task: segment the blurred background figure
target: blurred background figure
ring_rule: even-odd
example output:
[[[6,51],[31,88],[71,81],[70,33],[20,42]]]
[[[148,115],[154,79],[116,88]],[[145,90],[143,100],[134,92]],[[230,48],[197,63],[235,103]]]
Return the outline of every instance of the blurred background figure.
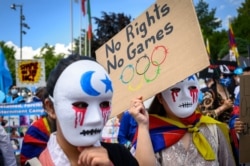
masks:
[[[0,116],[0,120],[1,126],[5,127],[4,126],[8,123],[8,120],[4,119],[4,116]]]
[[[11,144],[9,135],[6,132],[4,128],[0,125],[0,165],[3,166],[15,166],[17,165],[15,156],[13,152],[13,149]]]
[[[213,76],[210,77],[205,79],[206,87],[202,89],[201,90],[203,94],[203,99],[200,104],[199,106],[203,114],[208,115],[218,120],[227,124],[228,124],[228,122],[231,117],[231,113],[233,109],[233,100],[234,100],[232,80],[232,74],[229,70],[226,65],[221,65],[219,69],[215,72]]]
[[[8,103],[16,103],[14,104],[18,103],[22,103],[26,101],[25,100],[24,97],[18,94],[18,88],[14,85],[10,87],[10,89],[9,93],[6,97],[5,102]]]
[[[27,160],[32,158],[35,157],[39,157],[40,153],[47,147],[47,143],[52,132],[56,131],[56,127],[55,120],[52,119],[47,113],[47,111],[44,103],[46,98],[48,98],[48,94],[46,88],[47,87],[38,87],[33,98],[33,101],[42,101],[44,110],[44,115],[40,118],[33,122],[26,132],[24,136],[21,149],[20,160],[21,165],[23,166]]]

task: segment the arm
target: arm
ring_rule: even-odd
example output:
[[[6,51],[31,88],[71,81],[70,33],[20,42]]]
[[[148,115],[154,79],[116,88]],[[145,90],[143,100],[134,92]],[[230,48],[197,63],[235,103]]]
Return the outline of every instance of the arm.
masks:
[[[142,96],[137,98],[131,101],[131,103],[129,111],[130,113],[138,123],[138,130],[137,143],[135,155],[136,158],[139,163],[139,165],[148,166],[152,166],[156,165],[156,161],[150,136],[149,131],[149,117],[148,113],[143,104]]]
[[[241,122],[239,118],[236,118],[235,121],[234,126],[236,133],[240,134],[241,133],[243,132],[244,126],[243,127],[244,123],[242,120]]]
[[[218,116],[221,114],[226,110],[233,107],[233,103],[231,99],[227,99],[223,101],[225,102],[220,106],[214,110],[215,114]]]

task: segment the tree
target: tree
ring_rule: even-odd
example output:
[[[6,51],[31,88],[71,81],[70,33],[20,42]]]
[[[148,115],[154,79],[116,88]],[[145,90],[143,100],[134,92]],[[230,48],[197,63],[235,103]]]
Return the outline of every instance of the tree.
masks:
[[[234,33],[237,46],[240,56],[246,57],[249,56],[248,50],[250,46],[250,7],[250,0],[245,0],[237,10],[238,12],[238,16],[232,19],[231,21]]]
[[[65,57],[65,54],[56,54],[55,51],[55,47],[53,46],[49,46],[48,42],[47,44],[46,42],[45,44],[40,51],[40,55],[38,55],[34,56],[34,59],[44,59],[45,63],[45,67],[46,79],[46,81],[52,69],[55,67],[59,60]]]
[[[216,9],[217,8],[212,8],[210,12],[209,10],[209,6],[208,3],[207,3],[203,0],[199,0],[199,1],[195,7],[196,12],[200,25],[204,38],[206,38],[212,35],[217,29],[221,27],[221,23],[222,21],[215,17]]]
[[[249,42],[250,42],[250,9],[250,0],[245,0],[237,10],[238,12],[238,16],[233,19],[232,20],[232,25],[234,28],[234,32],[236,37],[240,38],[245,39]]]
[[[210,58],[213,60],[221,59],[221,57],[218,57],[218,54],[224,46],[226,42],[227,44],[228,42],[228,35],[227,31],[224,30],[220,31],[217,29],[221,27],[221,25],[222,21],[215,17],[216,9],[217,8],[211,8],[213,9],[209,10],[209,4],[207,3],[203,0],[199,0],[199,1],[195,7],[196,12],[199,22],[203,36],[205,42],[208,38],[210,45]],[[222,56],[226,55],[224,54],[225,55],[220,55]]]
[[[131,22],[131,17],[126,15],[122,13],[113,13],[107,14],[106,12],[102,12],[102,14],[101,18],[93,17],[94,21],[95,19],[95,24],[97,25],[97,29],[95,29],[95,33],[93,33],[91,41],[91,56],[95,58],[96,58],[95,53],[96,50],[100,47],[106,42],[119,32],[127,25]],[[83,56],[85,51],[84,48],[85,42],[84,42],[86,35],[85,30],[82,30],[81,41],[82,39],[82,49],[81,53]],[[80,45],[79,39],[81,37],[74,39],[76,47],[74,48],[74,52],[79,53],[79,43]]]
[[[97,25],[97,29],[95,29],[95,33],[92,34],[91,45],[91,56],[95,58],[96,58],[95,53],[96,50],[100,47],[106,42],[119,32],[127,25],[131,22],[131,17],[126,15],[122,13],[113,13],[107,14],[106,12],[102,12],[102,14],[101,18],[93,17],[94,21],[95,19],[95,24]],[[81,38],[82,42],[81,41],[83,50],[82,48],[81,54],[84,55],[85,50],[84,49],[85,42],[84,42],[86,35],[85,30],[82,30]],[[80,42],[79,41],[80,37],[74,39],[76,47],[74,48],[74,52],[79,53],[79,46]]]
[[[228,31],[226,30],[222,30],[220,31],[214,31],[212,35],[208,37],[210,44],[210,48],[211,54],[210,52],[210,57],[214,60],[222,59],[223,57],[229,53],[229,47],[228,42],[229,44],[228,35]],[[225,46],[227,49],[222,51],[222,50]]]
[[[95,21],[96,25],[97,23],[96,36],[98,40],[98,44],[101,45],[108,41],[111,38],[121,30],[127,25],[130,23],[131,18],[130,16],[126,16],[122,13],[117,13],[119,14],[113,13],[107,14],[106,12],[102,12],[102,17],[100,18],[94,17]]]

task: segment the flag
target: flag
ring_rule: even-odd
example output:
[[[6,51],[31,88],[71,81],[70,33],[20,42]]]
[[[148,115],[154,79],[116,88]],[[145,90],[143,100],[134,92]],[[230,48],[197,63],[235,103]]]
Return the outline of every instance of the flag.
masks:
[[[90,0],[87,0],[87,5],[88,19],[89,23],[88,28],[88,39],[91,40],[92,36],[92,28],[91,13]]]
[[[206,49],[209,57],[210,59],[210,48],[209,41],[210,40],[206,39]]]
[[[229,45],[230,49],[233,53],[235,57],[238,64],[239,66],[239,62],[238,58],[239,60],[239,55],[235,39],[234,33],[232,27],[230,20],[229,22],[229,32],[228,30],[229,36]]]
[[[13,83],[12,77],[10,71],[8,67],[7,60],[6,62],[5,56],[3,52],[2,48],[0,48],[0,91],[1,91],[5,94],[7,94],[10,87]]]
[[[84,16],[86,15],[85,4],[85,0],[81,0],[81,6],[82,12]]]

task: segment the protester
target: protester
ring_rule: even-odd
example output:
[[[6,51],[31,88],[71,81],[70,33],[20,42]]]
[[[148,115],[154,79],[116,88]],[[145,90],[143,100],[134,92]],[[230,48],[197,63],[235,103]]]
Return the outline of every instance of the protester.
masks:
[[[21,166],[23,166],[27,160],[28,160],[34,157],[39,157],[40,153],[46,148],[49,137],[52,132],[56,131],[56,127],[55,120],[51,118],[51,116],[46,113],[47,111],[45,104],[45,99],[48,98],[48,94],[46,88],[47,87],[39,87],[36,92],[35,97],[37,102],[39,100],[43,102],[44,113],[45,112],[44,116],[33,122],[26,132],[24,136],[22,145],[21,150],[20,158]]]
[[[205,115],[211,116],[215,119],[225,123],[228,124],[228,122],[231,116],[231,113],[233,109],[233,102],[232,98],[233,98],[229,92],[228,87],[230,83],[231,85],[231,78],[230,80],[231,73],[228,68],[224,65],[223,64],[220,70],[214,70],[216,71],[212,77],[206,78],[205,82],[207,86],[207,87],[200,90],[204,93],[203,98],[203,99],[199,105],[201,112]]]
[[[25,99],[23,98],[24,97],[18,94],[18,90],[17,86],[13,85],[10,87],[10,92],[9,92],[10,94],[6,96],[6,103],[13,103],[11,104],[24,103],[25,101]]]
[[[135,155],[139,163],[143,165],[149,163],[153,165],[169,165],[173,166],[178,165],[210,165],[231,166],[235,165],[235,163],[230,146],[228,134],[228,129],[225,123],[222,123],[208,116],[202,115],[197,109],[198,101],[199,85],[196,76],[193,75],[157,94],[148,110],[149,116],[143,104],[141,96],[132,100],[129,111],[137,121],[138,125],[138,130],[132,150],[136,148]],[[149,128],[150,138],[147,132],[148,128]]]
[[[20,136],[20,135],[16,127],[12,127],[11,129],[10,127],[10,138],[19,138]]]
[[[237,92],[236,90],[237,94],[234,103],[234,108],[231,117],[230,122],[229,120],[230,133],[232,141],[232,144],[233,150],[237,165],[238,165],[242,164],[239,161],[239,134],[243,133],[244,125],[244,123],[239,119],[240,109],[240,86]],[[235,74],[242,75],[250,75],[250,67],[244,67],[242,71],[238,69],[235,70]],[[240,77],[238,77],[238,82],[240,82]],[[244,165],[243,163],[242,165]],[[249,164],[250,166],[250,163]]]
[[[240,75],[244,74],[243,73],[243,69],[239,67],[235,69],[234,72],[233,79],[235,83],[234,94],[234,98],[236,99],[239,93],[240,89],[239,90],[240,86],[239,83],[240,85]]]
[[[7,134],[4,128],[0,125],[0,149],[1,153],[0,154],[1,154],[0,159],[1,166],[17,166],[16,158],[15,157],[12,146],[11,144],[9,135]]]
[[[125,147],[119,144],[104,143],[100,142],[101,136],[101,132],[111,112],[111,103],[113,92],[112,83],[106,70],[94,60],[88,57],[76,55],[71,55],[66,58],[61,60],[59,63],[51,73],[47,81],[47,89],[49,94],[49,98],[44,100],[48,114],[51,114],[54,119],[56,119],[57,131],[51,134],[46,149],[39,155],[39,160],[43,166],[64,165],[62,166],[89,165],[96,165],[109,166],[113,165],[117,166],[122,165],[127,166],[138,165],[137,161]]]
[[[8,122],[9,121],[5,119],[4,116],[1,115],[0,118],[0,122],[1,126],[3,126],[4,127]]]

